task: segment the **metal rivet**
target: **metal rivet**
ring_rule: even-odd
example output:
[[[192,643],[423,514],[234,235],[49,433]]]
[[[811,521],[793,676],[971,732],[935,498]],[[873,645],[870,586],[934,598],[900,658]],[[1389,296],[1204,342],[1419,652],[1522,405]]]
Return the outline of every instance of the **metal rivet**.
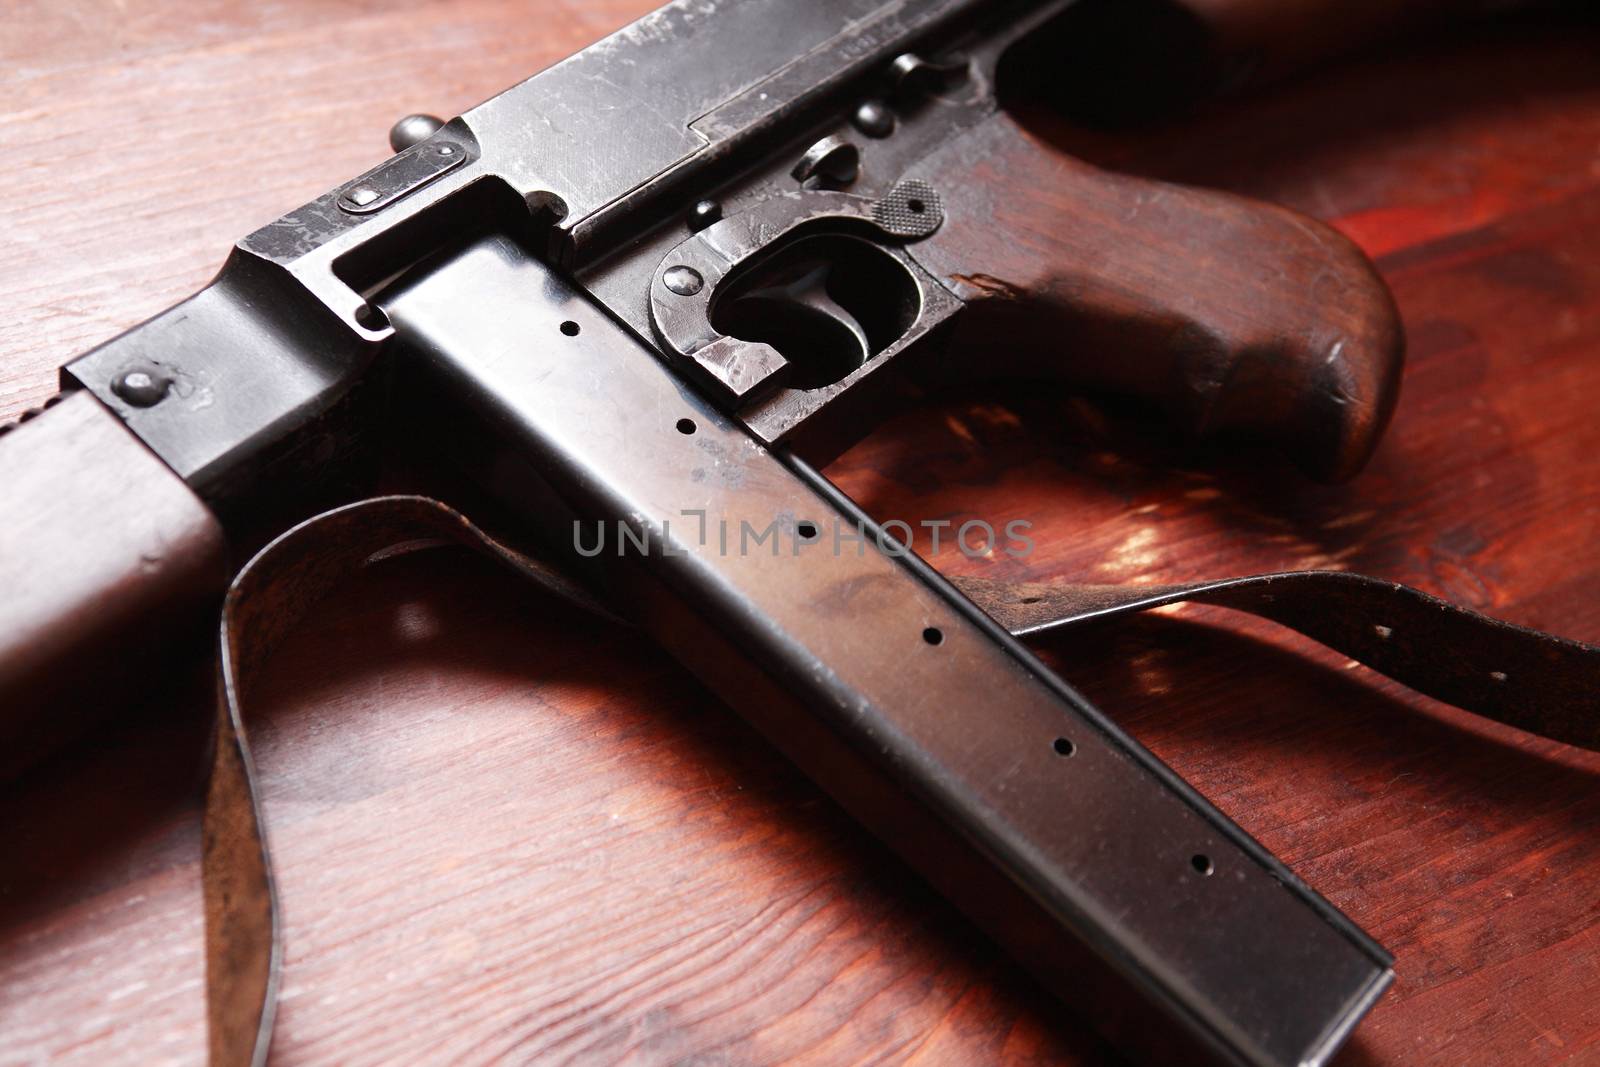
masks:
[[[683,296],[691,296],[696,294],[703,288],[704,280],[700,273],[687,266],[679,265],[670,268],[663,273],[662,280],[666,287],[673,293]]]
[[[377,190],[364,186],[350,191],[346,196],[350,202],[358,206],[365,206],[371,204],[379,198],[380,194]]]
[[[896,118],[892,110],[882,100],[870,99],[859,104],[852,117],[852,121],[856,128],[866,136],[874,138],[886,138],[894,132],[896,125]]]
[[[115,394],[131,405],[138,407],[150,407],[160,402],[168,393],[171,383],[171,378],[153,366],[142,366],[127,370],[113,381],[112,389]]]
[[[401,119],[394,124],[389,132],[389,142],[393,151],[399,152],[425,141],[445,125],[442,120],[434,116],[426,114],[412,114]]]
[[[713,224],[722,218],[722,208],[719,202],[711,199],[702,199],[694,204],[689,213],[687,221],[689,228],[692,232],[697,232]]]

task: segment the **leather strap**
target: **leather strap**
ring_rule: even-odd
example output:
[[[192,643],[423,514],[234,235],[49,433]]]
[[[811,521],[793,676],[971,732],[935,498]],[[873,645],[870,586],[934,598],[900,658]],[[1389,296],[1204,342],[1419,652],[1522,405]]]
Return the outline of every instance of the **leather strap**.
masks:
[[[955,584],[979,606],[1021,638],[1033,638],[1183,601],[1211,604],[1255,614],[1291,628],[1419,692],[1493,720],[1572,745],[1600,750],[1600,648],[1490,618],[1399,583],[1340,571],[1313,570],[1266,574],[1169,586],[1115,586],[1056,583],[1001,583],[978,579],[955,579]]]
[[[238,573],[226,598],[221,622],[215,745],[204,819],[203,875],[206,925],[209,1050],[212,1067],[264,1066],[275,1012],[281,941],[266,829],[256,794],[244,710],[251,683],[279,642],[344,578],[368,563],[412,551],[454,544],[482,552],[569,604],[623,626],[627,624],[545,561],[488,534],[452,508],[424,496],[389,496],[341,507],[299,524],[266,546]],[[1498,721],[1573,744],[1600,749],[1600,649],[1488,618],[1396,583],[1341,572],[1305,571],[1172,586],[1110,586],[953,580],[970,599],[1019,636],[1032,637],[1189,599],[1255,613],[1292,627],[1414,688]]]
[[[236,576],[225,599],[221,623],[214,751],[204,814],[202,865],[206,935],[209,1059],[212,1065],[265,1065],[274,1016],[281,951],[278,913],[266,831],[256,794],[244,712],[251,685],[275,647],[338,582],[368,564],[406,552],[455,544],[480,551],[570,604],[595,615],[621,622],[588,594],[545,563],[488,535],[459,513],[434,500],[416,496],[392,496],[373,499],[332,510],[293,527],[262,549]]]

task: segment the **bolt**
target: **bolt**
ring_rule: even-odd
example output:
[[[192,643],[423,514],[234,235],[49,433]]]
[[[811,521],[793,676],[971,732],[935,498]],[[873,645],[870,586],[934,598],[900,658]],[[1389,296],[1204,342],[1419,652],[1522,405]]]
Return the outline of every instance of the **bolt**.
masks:
[[[853,124],[866,136],[879,139],[888,137],[894,132],[896,125],[896,118],[892,110],[882,100],[870,99],[859,104],[852,117]]]
[[[662,277],[663,283],[673,293],[682,296],[693,296],[702,290],[704,280],[701,274],[688,266],[676,265],[665,271]]]
[[[430,137],[444,125],[442,119],[426,114],[411,114],[397,121],[389,132],[389,142],[393,151],[398,152],[422,142]]]
[[[171,384],[171,377],[152,366],[140,366],[124,372],[113,381],[112,389],[115,394],[131,405],[137,407],[151,407],[158,403],[166,396]]]
[[[694,204],[689,213],[688,220],[689,229],[693,232],[697,232],[719,221],[722,217],[722,208],[719,202],[711,199],[702,199]]]

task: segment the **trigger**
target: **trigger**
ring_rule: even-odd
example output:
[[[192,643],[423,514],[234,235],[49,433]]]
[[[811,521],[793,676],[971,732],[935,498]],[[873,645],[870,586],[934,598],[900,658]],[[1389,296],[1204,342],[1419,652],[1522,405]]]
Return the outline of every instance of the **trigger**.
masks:
[[[836,301],[829,291],[829,283],[836,279],[833,264],[827,259],[809,256],[793,259],[750,278],[750,286],[729,303],[720,321],[727,331],[743,339],[767,343],[784,355],[790,366],[790,383],[800,389],[816,388],[840,380],[864,364],[874,352],[866,330],[856,316]]]
[[[903,266],[888,253],[866,241],[845,235],[824,234],[805,237],[775,249],[723,284],[710,306],[711,324],[718,333],[749,342],[762,343],[777,351],[788,364],[788,386],[803,390],[825,388],[846,379],[906,333],[922,305],[915,286]]]
[[[741,298],[741,302],[753,302],[763,306],[759,309],[777,314],[794,314],[814,316],[829,321],[835,331],[842,329],[854,340],[856,351],[848,356],[851,366],[859,366],[870,357],[872,347],[865,330],[855,316],[833,299],[826,288],[832,269],[830,262],[820,261],[790,280],[749,291]]]

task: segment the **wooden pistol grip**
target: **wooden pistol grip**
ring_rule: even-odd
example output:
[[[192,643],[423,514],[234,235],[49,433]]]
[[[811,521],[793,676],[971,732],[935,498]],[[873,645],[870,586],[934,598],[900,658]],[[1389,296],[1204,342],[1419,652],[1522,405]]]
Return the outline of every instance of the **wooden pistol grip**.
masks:
[[[1403,336],[1392,296],[1360,249],[1328,227],[1278,206],[1101,171],[1056,151],[1001,114],[926,160],[914,172],[945,194],[946,219],[934,236],[910,247],[914,258],[969,303],[958,319],[946,365],[956,374],[1048,376],[1080,391],[1136,397],[1159,408],[1197,437],[1245,437],[1273,443],[1315,479],[1335,482],[1355,475],[1372,453],[1395,405],[1402,362]]]

